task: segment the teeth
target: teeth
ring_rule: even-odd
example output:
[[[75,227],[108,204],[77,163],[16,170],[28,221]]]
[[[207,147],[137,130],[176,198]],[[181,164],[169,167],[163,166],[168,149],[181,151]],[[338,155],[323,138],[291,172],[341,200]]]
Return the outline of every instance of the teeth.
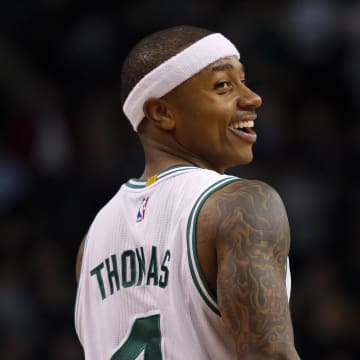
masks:
[[[232,127],[237,128],[250,128],[254,127],[254,121],[240,121],[235,123],[234,124],[233,122]]]

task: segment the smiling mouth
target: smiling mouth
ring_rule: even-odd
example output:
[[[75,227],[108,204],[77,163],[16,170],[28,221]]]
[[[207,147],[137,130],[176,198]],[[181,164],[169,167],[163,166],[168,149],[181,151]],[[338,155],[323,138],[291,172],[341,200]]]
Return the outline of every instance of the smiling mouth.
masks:
[[[246,121],[234,121],[230,124],[228,128],[232,133],[248,143],[251,144],[255,143],[257,139],[257,135],[255,131],[253,130],[254,124],[254,120],[250,120]]]
[[[234,122],[230,124],[230,128],[237,130],[243,131],[244,132],[249,133],[250,129],[254,127],[254,121],[252,120],[248,121],[240,121]]]

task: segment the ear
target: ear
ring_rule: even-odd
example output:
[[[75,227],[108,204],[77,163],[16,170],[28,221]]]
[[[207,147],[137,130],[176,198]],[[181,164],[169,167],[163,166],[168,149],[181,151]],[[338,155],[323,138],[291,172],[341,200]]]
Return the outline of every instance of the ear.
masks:
[[[143,109],[146,118],[153,122],[155,126],[159,127],[165,130],[173,130],[175,127],[175,121],[170,107],[167,101],[163,99],[157,98],[152,98],[144,102]]]

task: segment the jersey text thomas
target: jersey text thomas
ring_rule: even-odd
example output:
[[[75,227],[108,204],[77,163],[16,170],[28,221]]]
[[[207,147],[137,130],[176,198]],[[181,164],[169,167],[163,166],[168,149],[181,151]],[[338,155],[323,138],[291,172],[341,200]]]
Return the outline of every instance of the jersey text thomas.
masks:
[[[133,286],[151,285],[163,288],[167,287],[169,276],[169,269],[167,265],[171,257],[170,250],[166,250],[165,254],[160,258],[158,252],[158,248],[152,245],[151,252],[151,257],[145,260],[144,248],[140,247],[133,250],[127,249],[119,256],[113,254],[95,267],[90,271],[90,275],[96,278],[100,293],[103,300],[109,295],[113,295],[115,291],[119,291],[120,287],[127,288]],[[104,282],[106,281],[110,292],[106,293]]]

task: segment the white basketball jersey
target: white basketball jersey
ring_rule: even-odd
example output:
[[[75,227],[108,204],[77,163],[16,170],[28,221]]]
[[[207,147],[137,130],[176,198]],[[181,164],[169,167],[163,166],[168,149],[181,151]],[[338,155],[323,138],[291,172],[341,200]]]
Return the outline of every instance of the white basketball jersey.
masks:
[[[181,360],[236,359],[234,345],[223,325],[215,297],[207,285],[199,265],[196,248],[196,224],[201,207],[210,195],[238,178],[191,166],[182,165],[170,168],[160,173],[154,183],[146,186],[146,181],[134,179],[123,185],[118,192],[98,214],[90,227],[85,243],[75,311],[75,322],[77,333],[84,350],[86,360]],[[290,287],[290,276],[287,270],[287,280],[288,292]]]

